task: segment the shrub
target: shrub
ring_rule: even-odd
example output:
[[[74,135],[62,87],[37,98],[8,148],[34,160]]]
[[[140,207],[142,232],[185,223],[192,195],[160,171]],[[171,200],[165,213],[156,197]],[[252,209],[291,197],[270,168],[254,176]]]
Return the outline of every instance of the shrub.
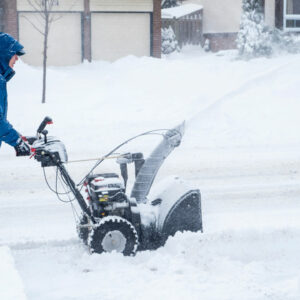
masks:
[[[241,20],[240,29],[237,39],[237,46],[240,56],[248,59],[251,58],[261,56],[269,56],[272,52],[273,34],[265,24],[264,21],[264,17],[262,12],[262,8],[261,4],[259,0],[243,0],[243,12]]]
[[[169,28],[162,28],[162,49],[161,49],[163,54],[169,54],[176,51],[179,52],[180,50],[176,36],[171,26],[167,27]]]

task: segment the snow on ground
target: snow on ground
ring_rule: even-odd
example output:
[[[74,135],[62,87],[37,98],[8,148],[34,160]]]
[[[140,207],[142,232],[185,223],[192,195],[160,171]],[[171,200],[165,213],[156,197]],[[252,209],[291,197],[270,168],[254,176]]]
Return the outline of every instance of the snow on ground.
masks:
[[[299,91],[300,54],[257,59],[248,62],[236,60],[232,51],[215,54],[205,54],[193,47],[165,59],[126,57],[114,63],[100,62],[65,68],[50,68],[48,75],[48,96],[46,104],[40,105],[41,70],[20,63],[17,67],[17,75],[9,84],[9,120],[24,135],[32,135],[45,115],[51,116],[55,122],[48,130],[65,142],[71,160],[102,156],[122,141],[146,130],[172,127],[186,120],[186,132],[182,145],[171,154],[160,171],[157,181],[172,174],[179,175],[201,190],[203,207],[204,233],[179,233],[168,241],[165,247],[153,252],[142,252],[133,257],[126,257],[116,254],[90,255],[77,239],[71,207],[62,203],[47,189],[40,166],[35,161],[24,158],[15,158],[13,150],[4,144],[0,153],[0,246],[10,249],[28,300],[87,299],[136,299],[147,300],[208,299],[282,300],[299,299],[300,206],[298,201],[300,192]],[[152,137],[139,140],[125,147],[124,151],[144,151],[147,155],[160,139]],[[77,183],[88,171],[93,162],[67,165]],[[1,251],[0,260],[9,265],[12,259]],[[114,164],[111,160],[103,165],[101,171],[110,171]],[[0,280],[0,291],[9,291]],[[47,170],[49,176],[53,180],[53,170]],[[0,277],[5,272],[1,266]]]
[[[24,293],[24,289],[22,281],[19,275],[17,269],[16,271],[14,260],[8,247],[0,247],[0,268],[1,272],[0,275],[0,279],[2,287],[0,290],[0,299],[11,300],[16,300],[14,299],[22,300],[26,300],[26,297]]]

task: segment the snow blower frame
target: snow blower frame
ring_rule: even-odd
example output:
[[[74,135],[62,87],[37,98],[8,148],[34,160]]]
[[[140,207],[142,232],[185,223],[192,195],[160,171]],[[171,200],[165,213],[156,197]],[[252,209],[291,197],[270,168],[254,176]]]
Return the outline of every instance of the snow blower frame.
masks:
[[[90,248],[92,252],[98,253],[116,251],[128,255],[133,255],[138,250],[152,250],[164,245],[169,236],[174,236],[177,231],[202,231],[201,195],[199,189],[189,189],[184,182],[175,177],[162,185],[162,192],[153,199],[149,199],[148,195],[159,168],[174,148],[179,146],[184,132],[184,123],[172,130],[156,130],[143,133],[126,141],[98,160],[93,168],[78,185],[74,183],[65,166],[68,161],[67,153],[64,144],[55,137],[48,137],[48,131],[44,130],[47,124],[52,124],[52,120],[47,116],[38,128],[36,137],[27,138],[28,143],[32,146],[32,156],[44,167],[56,167],[61,180],[73,195],[82,210],[82,214],[77,225],[77,229],[79,236]],[[117,162],[120,167],[121,179],[117,173],[93,173],[103,160],[111,156],[118,149],[125,144],[138,137],[150,134],[161,134],[163,139],[146,160],[141,153],[126,153],[117,157]],[[134,163],[136,179],[129,197],[126,191],[128,177],[127,164]],[[86,201],[80,191],[84,188],[86,195]]]

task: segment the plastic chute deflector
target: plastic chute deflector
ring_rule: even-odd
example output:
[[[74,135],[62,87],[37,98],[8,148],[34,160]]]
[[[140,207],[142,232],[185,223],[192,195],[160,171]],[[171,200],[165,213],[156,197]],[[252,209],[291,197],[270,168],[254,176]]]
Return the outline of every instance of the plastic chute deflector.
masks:
[[[140,170],[137,176],[131,193],[131,197],[135,198],[138,203],[147,203],[147,196],[150,190],[156,175],[159,169],[164,161],[173,150],[174,148],[179,146],[181,142],[183,134],[184,134],[185,122],[173,129],[167,131],[162,141],[154,150],[146,160]]]

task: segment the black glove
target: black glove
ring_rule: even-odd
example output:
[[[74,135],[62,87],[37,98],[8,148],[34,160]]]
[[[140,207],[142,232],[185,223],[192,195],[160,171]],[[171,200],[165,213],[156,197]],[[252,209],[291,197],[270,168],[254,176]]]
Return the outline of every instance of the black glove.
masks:
[[[31,152],[29,145],[23,141],[21,137],[17,140],[17,145],[14,147],[16,151],[16,156],[28,156],[32,153]]]

